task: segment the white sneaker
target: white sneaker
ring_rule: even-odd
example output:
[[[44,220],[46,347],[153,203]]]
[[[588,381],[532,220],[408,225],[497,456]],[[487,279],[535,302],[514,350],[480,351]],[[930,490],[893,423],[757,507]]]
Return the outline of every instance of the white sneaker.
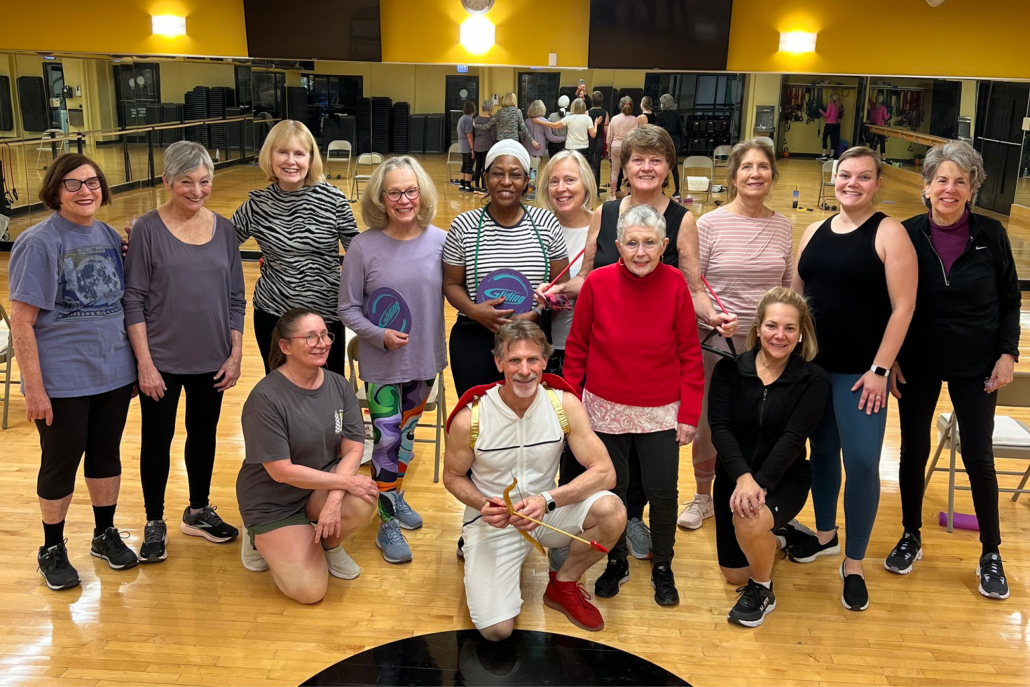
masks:
[[[245,569],[254,572],[264,572],[269,570],[269,566],[265,560],[253,545],[248,531],[246,527],[242,525],[241,548],[241,560]]]
[[[677,525],[681,528],[692,530],[699,529],[702,525],[704,519],[714,516],[714,507],[711,496],[699,494],[695,494],[694,499],[688,503],[679,516]]]
[[[325,556],[327,561],[330,574],[337,578],[349,580],[354,579],[360,575],[361,569],[355,562],[346,552],[340,544],[336,547],[325,551]]]

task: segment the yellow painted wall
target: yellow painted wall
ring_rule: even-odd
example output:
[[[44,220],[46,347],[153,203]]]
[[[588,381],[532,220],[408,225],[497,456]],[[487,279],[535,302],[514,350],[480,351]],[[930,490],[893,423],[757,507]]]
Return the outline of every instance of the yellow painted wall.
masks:
[[[457,64],[526,65],[547,66],[549,53],[557,52],[559,67],[585,67],[587,63],[589,23],[589,0],[506,0],[497,3],[486,16],[495,25],[495,46],[479,56],[468,53],[460,44],[460,24],[470,16],[457,0],[381,0],[380,11],[383,61],[438,64]]]
[[[774,121],[779,123],[779,109],[781,78],[780,74],[751,74],[746,78],[743,117],[743,123],[741,133],[742,138],[750,138],[753,134],[753,129],[755,122],[755,113],[757,106],[775,105]],[[778,142],[777,135],[782,133],[778,131],[773,137]]]
[[[50,0],[43,2],[12,1],[3,3],[3,49],[10,50],[209,56],[247,56],[243,0],[104,0],[98,3],[84,4],[79,0]],[[186,37],[166,38],[152,34],[151,17],[160,13],[186,17]]]
[[[796,73],[955,76],[990,78],[1030,78],[1030,64],[1025,49],[1030,16],[1030,3],[1025,0],[952,0],[935,9],[920,0],[866,0],[860,4],[821,0],[734,0],[727,70]],[[816,53],[796,56],[778,51],[780,31],[808,31],[818,33]]]

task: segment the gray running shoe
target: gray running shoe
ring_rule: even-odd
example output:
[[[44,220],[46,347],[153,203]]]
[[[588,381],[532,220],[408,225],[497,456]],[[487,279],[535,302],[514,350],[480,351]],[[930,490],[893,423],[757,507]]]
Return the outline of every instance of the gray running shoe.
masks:
[[[652,556],[652,542],[651,533],[648,527],[642,520],[634,518],[628,521],[626,527],[626,536],[628,548],[630,553],[634,558],[642,560],[650,559]]]
[[[409,562],[412,560],[412,553],[400,529],[400,522],[396,519],[392,518],[381,524],[376,539],[376,546],[381,550],[386,561],[393,564]]]

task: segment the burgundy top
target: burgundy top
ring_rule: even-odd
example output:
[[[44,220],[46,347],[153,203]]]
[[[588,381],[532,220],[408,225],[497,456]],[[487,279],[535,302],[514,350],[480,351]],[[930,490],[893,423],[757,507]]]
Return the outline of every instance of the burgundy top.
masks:
[[[955,223],[949,226],[940,226],[934,221],[932,213],[929,213],[930,233],[931,244],[941,259],[946,276],[950,274],[951,267],[965,249],[970,239],[969,210],[967,208],[960,219]]]

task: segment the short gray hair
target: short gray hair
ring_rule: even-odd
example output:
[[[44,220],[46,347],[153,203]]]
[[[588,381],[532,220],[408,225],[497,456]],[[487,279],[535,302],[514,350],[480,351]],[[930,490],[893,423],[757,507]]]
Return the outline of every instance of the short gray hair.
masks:
[[[953,162],[965,173],[969,175],[971,194],[969,206],[975,206],[979,191],[987,176],[981,154],[971,145],[964,141],[954,140],[947,143],[933,147],[927,153],[923,162],[922,173],[924,184],[929,185],[934,179],[941,164],[945,162]],[[924,190],[923,201],[928,208],[932,205]]]
[[[481,104],[481,110],[486,111],[492,110],[494,104],[492,99],[484,99]]]
[[[553,347],[548,341],[546,335],[537,323],[526,320],[514,320],[502,325],[495,335],[495,342],[493,353],[496,358],[503,358],[506,350],[512,344],[519,341],[527,341],[540,346],[542,356],[545,360],[549,359],[553,352]]]
[[[676,108],[676,101],[671,95],[667,93],[662,95],[659,100],[660,104],[662,110],[672,110]]]
[[[180,180],[202,167],[206,168],[211,177],[214,173],[214,167],[213,162],[208,152],[201,143],[187,141],[178,141],[169,146],[165,151],[164,158],[164,170],[162,176],[170,185]]]
[[[652,230],[662,242],[666,237],[666,222],[663,216],[653,206],[641,204],[632,206],[619,218],[617,226],[617,238],[621,244],[624,239],[625,233],[629,228],[638,227]]]

